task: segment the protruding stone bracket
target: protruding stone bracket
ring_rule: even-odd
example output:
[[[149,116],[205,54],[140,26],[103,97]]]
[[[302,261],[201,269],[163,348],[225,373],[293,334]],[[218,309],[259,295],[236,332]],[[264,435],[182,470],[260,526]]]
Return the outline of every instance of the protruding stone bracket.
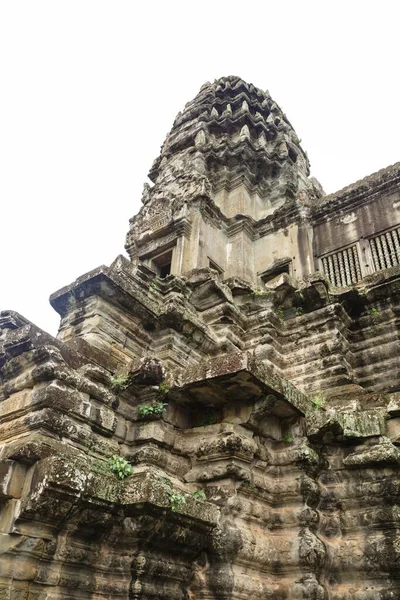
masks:
[[[171,382],[171,397],[178,402],[186,402],[192,398],[203,404],[218,406],[231,402],[237,402],[241,404],[249,403],[266,396],[274,395],[276,400],[270,407],[271,414],[283,418],[288,418],[296,416],[303,416],[312,409],[312,404],[308,397],[296,388],[288,381],[278,375],[272,367],[258,360],[249,352],[239,352],[207,360],[199,365],[176,371]]]
[[[325,409],[314,404],[314,411],[308,414],[307,423],[307,435],[314,440],[323,440],[326,436],[337,441],[353,440],[378,437],[385,434],[385,426],[386,408],[377,408],[369,410],[346,412],[341,412],[331,408]]]
[[[63,344],[58,340],[35,325],[15,311],[2,311],[0,314],[0,369],[6,361],[25,352],[47,346],[52,346],[58,349],[61,353],[64,359],[74,368],[80,367],[87,362],[83,357],[73,350]]]

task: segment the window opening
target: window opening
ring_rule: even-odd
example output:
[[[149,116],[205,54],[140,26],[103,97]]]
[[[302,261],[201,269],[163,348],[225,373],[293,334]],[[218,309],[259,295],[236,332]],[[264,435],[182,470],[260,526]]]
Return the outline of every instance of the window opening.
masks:
[[[369,240],[371,252],[373,259],[375,270],[379,270],[389,268],[400,264],[400,228],[398,228],[393,230],[383,233],[374,237]]]
[[[362,279],[360,264],[356,245],[352,246],[328,255],[321,258],[322,268],[324,273],[331,284],[336,287],[345,287],[353,284]]]
[[[160,277],[163,278],[167,277],[171,273],[172,257],[172,250],[171,250],[153,258],[152,261]]]
[[[261,280],[265,283],[267,283],[273,279],[277,276],[284,273],[290,274],[291,260],[288,258],[282,258],[284,259],[279,259],[274,262],[271,266],[259,274]]]
[[[169,263],[160,267],[160,277],[163,278],[170,274],[171,270],[171,263]]]

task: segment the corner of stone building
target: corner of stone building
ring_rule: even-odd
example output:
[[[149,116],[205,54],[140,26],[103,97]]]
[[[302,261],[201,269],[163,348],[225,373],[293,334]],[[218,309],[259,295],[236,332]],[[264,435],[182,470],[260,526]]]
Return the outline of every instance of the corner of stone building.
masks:
[[[141,211],[130,220],[126,243],[129,259],[119,255],[110,266],[100,266],[53,294],[49,300],[62,319],[56,339],[13,311],[0,312],[0,597],[6,599],[104,598],[183,599],[271,599],[393,600],[398,597],[398,522],[400,443],[400,366],[397,349],[400,278],[400,165],[393,165],[328,197],[309,171],[309,161],[290,122],[270,96],[234,75],[206,84],[177,117],[150,172],[151,185],[144,185]]]

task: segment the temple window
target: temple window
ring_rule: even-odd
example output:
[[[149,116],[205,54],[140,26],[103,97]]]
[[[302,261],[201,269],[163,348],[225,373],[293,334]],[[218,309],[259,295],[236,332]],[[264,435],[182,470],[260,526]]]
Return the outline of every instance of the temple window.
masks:
[[[269,267],[259,274],[261,280],[265,283],[267,283],[273,279],[277,276],[284,273],[290,274],[291,268],[291,259],[287,257],[274,261]]]
[[[152,261],[152,265],[153,267],[161,278],[165,278],[171,273],[172,257],[172,248],[170,250],[153,258]]]
[[[352,246],[345,248],[325,256],[321,258],[322,270],[331,284],[336,287],[344,287],[349,286],[361,280],[362,276],[357,248],[357,244]]]
[[[400,264],[400,227],[384,232],[370,239],[369,242],[372,256],[375,270],[380,270],[392,267]]]

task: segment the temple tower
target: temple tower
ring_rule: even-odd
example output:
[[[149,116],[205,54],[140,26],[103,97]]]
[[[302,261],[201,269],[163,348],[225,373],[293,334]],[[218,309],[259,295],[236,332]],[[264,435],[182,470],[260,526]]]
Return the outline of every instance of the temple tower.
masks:
[[[322,190],[316,181],[309,178],[309,161],[291,124],[268,92],[264,92],[232,75],[203,85],[199,93],[178,115],[149,174],[154,186],[145,185],[142,201],[144,205],[139,214],[132,219],[126,246],[132,260],[146,265],[162,274],[188,275],[193,269],[213,267],[224,279],[235,276],[246,280],[253,285],[261,285],[278,274],[285,273],[296,278],[302,278],[313,271],[312,232],[306,207],[312,198],[321,196]]]
[[[176,120],[149,175],[154,185],[145,185],[141,212],[131,219],[127,242],[128,258],[119,255],[110,266],[100,266],[54,293],[49,300],[62,319],[56,339],[13,311],[0,312],[0,600],[312,600],[398,600],[400,596],[400,354],[400,164],[391,166],[327,197],[309,173],[309,162],[286,116],[267,94],[233,76],[205,84]]]

